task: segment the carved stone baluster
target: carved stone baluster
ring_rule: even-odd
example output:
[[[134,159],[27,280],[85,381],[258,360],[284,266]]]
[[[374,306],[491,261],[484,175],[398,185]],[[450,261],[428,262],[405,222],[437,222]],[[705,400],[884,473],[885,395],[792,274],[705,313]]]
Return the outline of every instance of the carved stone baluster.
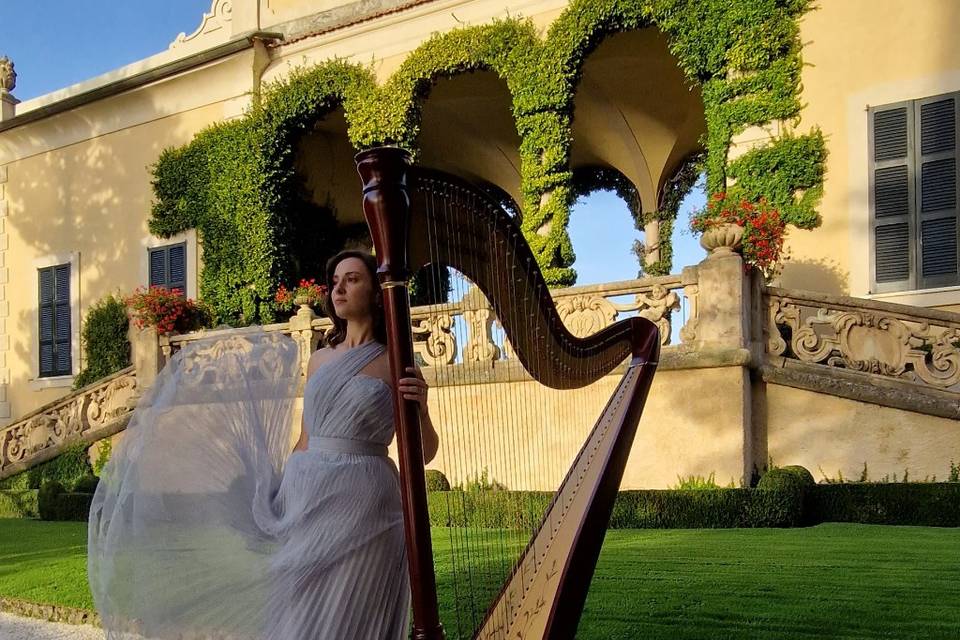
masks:
[[[502,352],[502,357],[505,359],[509,359],[516,360],[517,358],[516,352],[515,352],[509,339],[504,334]],[[499,324],[499,321],[495,321],[496,325],[502,328],[502,325]]]
[[[777,321],[781,311],[782,299],[772,296],[767,298],[767,311],[766,344],[767,352],[772,355],[781,356],[786,352],[787,343],[782,336]]]
[[[471,287],[463,299],[463,314],[467,327],[469,337],[464,349],[464,362],[490,362],[498,360],[501,354],[499,347],[493,342],[492,327],[495,319],[489,303],[477,287]]]
[[[304,377],[307,375],[307,371],[309,360],[312,350],[314,335],[312,325],[316,316],[311,307],[306,304],[301,304],[297,313],[292,317],[289,324],[292,337],[297,341],[300,351],[301,372]]]
[[[432,366],[439,366],[453,364],[455,360],[457,347],[455,337],[452,331],[453,317],[449,314],[437,314],[421,320],[413,329],[415,338],[414,349],[422,358],[425,364]]]
[[[945,389],[960,384],[960,328],[947,329],[936,335],[925,323],[921,331],[915,331],[914,340],[917,344],[915,348],[910,351],[909,358],[915,373],[922,381],[928,384]]]
[[[684,267],[682,274],[682,283],[684,286],[684,295],[687,300],[688,313],[686,322],[679,332],[682,343],[689,343],[695,341],[697,337],[697,328],[699,320],[699,287],[697,279],[697,272],[696,267]]]

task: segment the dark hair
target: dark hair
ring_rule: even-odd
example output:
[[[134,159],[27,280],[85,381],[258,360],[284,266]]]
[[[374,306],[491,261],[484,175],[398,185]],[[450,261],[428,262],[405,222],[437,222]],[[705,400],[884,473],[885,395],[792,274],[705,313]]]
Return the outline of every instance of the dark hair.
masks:
[[[382,344],[386,344],[386,338],[385,321],[380,287],[377,275],[377,263],[375,258],[367,252],[358,250],[345,250],[338,253],[328,260],[326,267],[326,278],[327,292],[323,301],[325,310],[334,327],[326,333],[322,342],[326,346],[332,347],[343,341],[346,337],[347,321],[337,316],[335,312],[332,297],[334,289],[333,278],[338,264],[347,258],[357,258],[363,262],[370,278],[375,298],[373,302],[371,311],[373,316],[374,338]]]

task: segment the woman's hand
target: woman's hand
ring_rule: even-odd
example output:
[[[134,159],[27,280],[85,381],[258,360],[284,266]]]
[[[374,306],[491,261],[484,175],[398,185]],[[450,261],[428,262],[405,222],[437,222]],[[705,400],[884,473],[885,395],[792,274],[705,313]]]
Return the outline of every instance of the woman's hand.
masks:
[[[427,414],[427,400],[428,386],[424,379],[418,367],[409,367],[405,370],[412,375],[399,380],[398,389],[402,397],[406,400],[416,401],[421,415],[422,416]]]
[[[436,455],[439,447],[439,438],[433,425],[428,410],[427,399],[428,387],[418,367],[409,367],[405,370],[413,376],[399,379],[398,389],[404,399],[418,402],[421,427],[421,436],[425,463],[429,463]]]

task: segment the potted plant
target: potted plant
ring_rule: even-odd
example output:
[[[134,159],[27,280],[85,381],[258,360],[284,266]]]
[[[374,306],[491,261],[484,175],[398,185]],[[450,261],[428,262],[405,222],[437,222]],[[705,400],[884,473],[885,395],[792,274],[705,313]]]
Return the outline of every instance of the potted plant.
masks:
[[[317,284],[315,279],[301,279],[298,285],[290,290],[282,283],[275,294],[275,302],[281,311],[294,311],[297,307],[302,308],[307,307],[311,308],[319,315],[325,315],[323,307],[327,289],[326,285]]]
[[[786,224],[778,210],[762,199],[755,203],[730,198],[727,193],[717,193],[711,197],[705,209],[697,212],[691,220],[691,230],[701,234],[700,243],[709,253],[711,258],[730,254],[736,251],[742,255],[746,268],[756,267],[768,281],[779,272],[786,230]]]
[[[137,288],[134,293],[124,299],[133,320],[138,328],[155,327],[159,335],[190,332],[207,326],[211,323],[213,314],[206,304],[184,297],[182,291],[176,288],[170,289],[160,286],[153,286],[148,288],[142,287]]]

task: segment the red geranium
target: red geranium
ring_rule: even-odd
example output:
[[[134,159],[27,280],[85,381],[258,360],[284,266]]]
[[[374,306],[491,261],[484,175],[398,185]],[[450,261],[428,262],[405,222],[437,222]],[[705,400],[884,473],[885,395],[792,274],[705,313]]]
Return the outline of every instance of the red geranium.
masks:
[[[135,324],[139,328],[150,326],[156,327],[159,334],[167,334],[175,331],[183,333],[202,328],[210,323],[212,314],[208,307],[201,302],[183,297],[181,289],[170,289],[160,286],[153,286],[149,288],[138,287],[133,294],[124,299],[125,304],[132,310]]]
[[[727,223],[736,224],[744,229],[741,252],[746,265],[751,265],[760,270],[767,279],[771,278],[779,271],[786,230],[786,224],[781,214],[764,199],[754,204],[745,200],[733,201],[723,192],[712,195],[705,210],[698,212],[691,220],[691,230],[702,233],[712,226]]]
[[[289,311],[294,309],[297,305],[296,299],[305,300],[308,305],[316,308],[322,305],[327,292],[327,287],[321,284],[317,284],[315,278],[309,279],[301,279],[298,285],[292,289],[287,289],[285,285],[281,284],[275,295],[275,301],[279,309]]]

